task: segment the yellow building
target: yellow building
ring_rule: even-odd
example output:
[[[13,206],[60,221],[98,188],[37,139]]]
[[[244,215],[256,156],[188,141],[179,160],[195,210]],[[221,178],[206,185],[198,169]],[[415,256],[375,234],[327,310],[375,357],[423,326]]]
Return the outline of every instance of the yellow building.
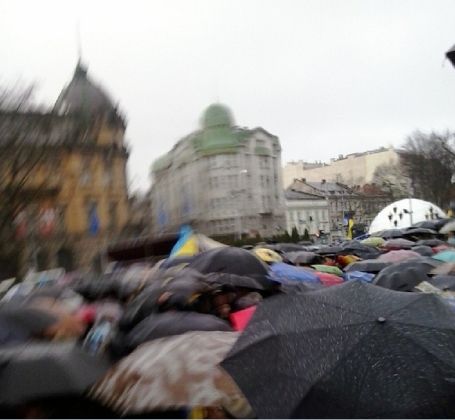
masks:
[[[0,165],[1,172],[9,175],[3,178],[2,192],[9,205],[12,219],[10,234],[14,238],[16,252],[20,253],[19,272],[34,266],[39,270],[63,266],[67,270],[92,267],[100,264],[103,252],[108,243],[120,238],[127,222],[129,214],[126,169],[128,151],[124,141],[125,121],[107,94],[88,77],[86,68],[79,62],[76,67],[72,80],[62,91],[52,112],[42,114],[10,112],[0,113],[0,145],[4,157],[9,156]],[[22,163],[18,171],[14,166],[15,160]]]

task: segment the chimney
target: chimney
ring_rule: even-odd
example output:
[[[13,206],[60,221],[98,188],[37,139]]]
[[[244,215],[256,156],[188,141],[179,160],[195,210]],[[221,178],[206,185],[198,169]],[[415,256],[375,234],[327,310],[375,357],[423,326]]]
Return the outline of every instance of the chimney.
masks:
[[[306,183],[306,178],[301,178],[301,182]]]
[[[326,180],[324,179],[322,179],[322,184],[325,184],[326,182]]]

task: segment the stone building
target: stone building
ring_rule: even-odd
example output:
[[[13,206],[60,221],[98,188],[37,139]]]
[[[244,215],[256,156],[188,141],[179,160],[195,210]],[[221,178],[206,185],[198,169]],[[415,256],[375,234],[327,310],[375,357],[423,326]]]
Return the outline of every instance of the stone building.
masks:
[[[292,184],[294,179],[304,178],[310,181],[318,182],[324,180],[331,182],[339,182],[350,186],[357,185],[363,185],[372,182],[375,170],[381,165],[394,163],[398,162],[398,153],[392,148],[380,148],[380,149],[359,153],[355,153],[333,159],[329,164],[318,162],[311,163],[300,161],[286,163],[283,169],[283,179],[285,188]]]
[[[329,221],[329,229],[332,240],[346,237],[348,218],[352,218],[356,224],[362,224],[368,227],[379,211],[391,202],[391,197],[375,185],[370,184],[366,184],[362,186],[350,187],[337,182],[330,182],[323,180],[320,182],[312,182],[305,179],[296,179],[287,190],[289,192],[310,194],[324,198],[327,202]]]
[[[119,237],[128,221],[128,202],[126,168],[128,152],[124,139],[126,125],[125,120],[106,93],[87,76],[87,68],[78,62],[72,80],[62,91],[52,111],[46,113],[20,112],[4,112],[0,114],[0,146],[4,157],[11,156],[0,163],[0,171],[10,174],[2,179],[0,195],[7,196],[8,190],[15,189],[14,201],[18,205],[11,224],[15,248],[20,252],[19,273],[33,266],[39,270],[60,267],[70,270],[77,268],[91,267],[100,263],[100,255],[109,242]],[[22,178],[7,166],[15,156],[19,156],[18,150],[26,156],[22,164],[21,171],[30,172],[26,178]],[[24,184],[17,189],[18,179]]]
[[[290,235],[295,227],[300,235],[304,235],[306,230],[311,237],[318,237],[331,234],[330,233],[329,202],[324,195],[315,192],[311,193],[289,189],[285,190],[286,216],[286,229]]]
[[[249,129],[236,126],[230,110],[223,105],[213,104],[206,109],[201,118],[201,128],[188,135],[176,143],[170,152],[155,161],[152,166],[152,198],[155,232],[160,233],[176,231],[181,224],[188,223],[202,233],[212,235],[252,235],[271,236],[285,229],[284,206],[281,173],[281,146],[278,138],[261,128]]]

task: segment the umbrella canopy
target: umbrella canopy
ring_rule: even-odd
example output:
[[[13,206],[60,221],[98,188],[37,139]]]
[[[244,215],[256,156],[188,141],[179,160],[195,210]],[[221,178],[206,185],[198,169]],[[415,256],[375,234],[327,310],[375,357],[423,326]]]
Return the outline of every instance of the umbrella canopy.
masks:
[[[440,229],[440,233],[445,234],[452,232],[455,232],[455,220],[454,220],[447,223]]]
[[[383,248],[389,250],[410,249],[415,245],[415,242],[405,239],[402,238],[398,239],[391,239],[385,242],[383,246]]]
[[[446,242],[439,239],[424,239],[416,242],[416,245],[422,245],[431,247],[435,247],[441,245],[447,245],[447,243]]]
[[[377,273],[392,264],[392,263],[386,261],[382,261],[377,259],[369,259],[367,260],[359,261],[351,264],[344,268],[344,272],[358,271],[372,273]]]
[[[268,268],[266,264],[261,261],[249,251],[240,248],[230,247],[223,247],[198,254],[189,265],[189,267],[198,271],[201,273],[206,274],[215,272],[228,273],[252,277],[260,281],[264,287],[271,286],[267,280]]]
[[[234,289],[243,288],[241,289],[263,290],[265,289],[262,283],[255,279],[247,276],[242,276],[234,274],[226,273],[211,273],[206,275],[205,280],[215,288],[226,287]]]
[[[170,311],[151,315],[143,320],[135,327],[131,331],[125,338],[125,344],[130,350],[135,348],[141,344],[151,340],[168,336],[182,334],[189,331],[232,331],[229,323],[213,315],[187,311],[187,312]]]
[[[272,250],[265,248],[257,248],[253,249],[253,252],[258,258],[267,263],[276,262],[282,262],[282,258],[278,253],[273,250]]]
[[[448,262],[450,263],[446,263],[442,264],[430,271],[430,274],[435,275],[455,275],[455,262]]]
[[[433,295],[395,292],[361,282],[349,282],[342,285],[294,296],[281,295],[263,302],[257,309],[250,323],[221,365],[232,376],[250,403],[258,418],[352,418],[449,417],[455,415],[455,402],[453,398],[455,390],[455,319],[455,313],[439,298]]]
[[[250,417],[251,411],[248,403],[234,382],[217,366],[235,343],[239,335],[235,332],[194,332],[176,336],[164,338],[145,344],[114,366],[104,378],[91,389],[90,396],[113,408],[124,415],[176,408],[193,407],[197,406],[222,407],[237,417]]]
[[[319,283],[319,279],[314,271],[305,268],[297,267],[284,263],[275,263],[271,265],[270,274],[270,279],[276,282],[282,283],[286,283],[296,281],[306,282],[311,283]]]
[[[440,218],[442,219],[431,220],[427,220],[417,223],[414,224],[413,227],[420,227],[434,230],[436,231],[440,231],[440,230],[444,225],[453,220],[454,219],[448,218]]]
[[[28,343],[23,345],[10,347],[0,350],[0,400],[2,405],[16,405],[23,404],[29,401],[56,396],[71,395],[82,395],[85,391],[105,374],[109,367],[107,359],[90,355],[74,344],[60,343]]]
[[[438,253],[433,256],[434,259],[445,262],[455,262],[455,249],[448,249]]]
[[[378,260],[381,261],[389,262],[394,263],[407,260],[410,259],[421,258],[420,254],[411,250],[407,250],[401,249],[403,250],[393,250],[379,256]]]
[[[317,271],[323,273],[327,273],[335,275],[340,277],[343,275],[343,271],[339,268],[335,266],[321,265],[312,265],[312,269],[313,268]]]
[[[324,246],[317,250],[316,253],[320,255],[335,255],[341,253],[343,250],[343,248],[339,246]]]
[[[316,272],[317,275],[323,286],[327,287],[343,283],[344,279],[337,275],[329,273],[321,272]]]
[[[417,253],[422,256],[430,257],[434,254],[433,250],[430,246],[422,245],[413,246],[411,250]]]
[[[366,245],[358,241],[353,240],[342,245],[343,250],[342,253],[345,254],[352,254],[357,256],[363,259],[372,259],[376,258],[380,255],[380,251],[376,248],[372,246]]]
[[[431,279],[428,280],[429,283],[438,288],[444,291],[451,291],[455,292],[455,275],[437,275]]]
[[[305,245],[298,244],[292,243],[279,243],[275,244],[271,244],[261,245],[262,247],[271,249],[276,251],[285,253],[290,252],[296,252],[300,251],[305,250]]]
[[[403,229],[403,236],[404,238],[415,239],[433,238],[437,236],[439,234],[436,230],[418,227],[408,227],[410,228]]]
[[[400,229],[388,229],[377,232],[371,234],[372,237],[380,237],[386,240],[391,239],[397,238],[401,238],[403,235],[403,231]]]
[[[357,280],[362,281],[369,283],[371,283],[373,280],[375,276],[373,273],[371,273],[360,271],[349,271],[344,274],[344,277],[346,281],[353,281]]]
[[[370,237],[365,239],[361,241],[362,244],[377,247],[381,247],[385,242],[385,240],[381,237],[376,237],[372,236]]]
[[[421,257],[422,258],[411,260],[407,260],[393,264],[385,268],[378,274],[374,280],[374,284],[386,288],[394,290],[411,292],[420,283],[429,279],[428,273],[442,263],[431,258]]]
[[[289,261],[296,265],[307,265],[317,263],[322,261],[322,257],[319,255],[313,252],[307,251],[298,251],[296,252],[290,252],[285,254],[285,255]]]

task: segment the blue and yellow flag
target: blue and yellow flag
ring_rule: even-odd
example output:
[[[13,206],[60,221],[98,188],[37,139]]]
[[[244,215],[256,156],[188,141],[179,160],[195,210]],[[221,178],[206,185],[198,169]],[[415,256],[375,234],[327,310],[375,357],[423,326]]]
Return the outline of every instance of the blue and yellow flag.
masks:
[[[187,256],[191,256],[195,255],[199,252],[199,248],[198,244],[197,237],[192,230],[190,226],[185,225],[180,228],[180,236],[178,240],[172,249],[170,254],[170,258],[177,257]]]

